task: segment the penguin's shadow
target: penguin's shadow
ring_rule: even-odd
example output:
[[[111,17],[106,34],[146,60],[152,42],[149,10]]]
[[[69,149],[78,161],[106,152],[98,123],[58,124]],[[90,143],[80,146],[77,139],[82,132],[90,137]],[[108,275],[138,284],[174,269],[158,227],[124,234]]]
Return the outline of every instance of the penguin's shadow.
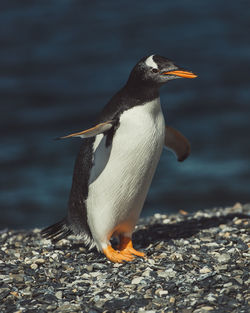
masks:
[[[214,227],[217,227],[222,224],[226,224],[230,221],[234,219],[235,217],[240,218],[250,218],[249,215],[238,213],[233,214],[229,214],[224,216],[216,217],[211,217],[207,218],[205,217],[197,219],[195,218],[188,220],[181,221],[174,224],[159,224],[159,223],[151,225],[143,229],[136,231],[133,236],[133,243],[137,246],[141,248],[147,248],[150,244],[161,241],[168,241],[172,239],[182,239],[188,238],[196,234],[200,231]]]

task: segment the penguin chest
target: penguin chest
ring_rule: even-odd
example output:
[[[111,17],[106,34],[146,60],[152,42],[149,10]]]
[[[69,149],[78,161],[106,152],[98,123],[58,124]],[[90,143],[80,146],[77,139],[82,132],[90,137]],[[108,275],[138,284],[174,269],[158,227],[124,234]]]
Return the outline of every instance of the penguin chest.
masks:
[[[93,165],[91,172],[89,183],[89,190],[87,202],[88,214],[88,220],[93,237],[109,237],[115,232],[132,232],[137,221],[146,197],[150,184],[161,154],[163,146],[165,134],[165,123],[162,113],[159,99],[142,105],[134,107],[122,113],[120,117],[120,124],[114,135],[111,146],[106,147],[106,136],[102,135],[97,136],[94,144]]]

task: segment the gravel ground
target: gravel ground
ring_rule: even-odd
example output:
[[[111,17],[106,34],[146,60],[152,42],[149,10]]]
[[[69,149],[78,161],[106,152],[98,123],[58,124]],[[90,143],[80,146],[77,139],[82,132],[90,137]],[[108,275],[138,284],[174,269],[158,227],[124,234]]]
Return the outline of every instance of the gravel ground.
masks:
[[[176,215],[164,215],[156,214],[152,217],[141,220],[134,235],[134,246],[148,255],[146,260],[139,258],[130,263],[120,264],[112,264],[102,255],[94,251],[87,251],[80,241],[72,237],[53,246],[50,241],[41,238],[39,229],[24,231],[3,230],[0,235],[0,312],[111,312],[176,312],[180,313],[227,312],[250,312],[249,275],[249,254],[250,241],[249,230],[250,204],[242,205],[238,203],[231,207],[201,211],[191,214],[181,211]]]

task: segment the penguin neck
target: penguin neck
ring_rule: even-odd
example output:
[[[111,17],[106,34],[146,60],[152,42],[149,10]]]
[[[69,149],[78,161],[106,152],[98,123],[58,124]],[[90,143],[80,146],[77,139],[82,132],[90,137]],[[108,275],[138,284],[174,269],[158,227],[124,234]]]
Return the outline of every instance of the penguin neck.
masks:
[[[98,119],[99,123],[107,121],[107,120],[119,117],[124,111],[136,106],[140,105],[144,105],[146,103],[150,102],[159,98],[159,86],[152,86],[152,84],[147,84],[140,82],[133,81],[129,79],[125,86],[119,91],[115,94],[103,109]]]
[[[129,79],[125,86],[124,87],[124,91],[132,98],[136,99],[140,99],[141,102],[148,102],[153,100],[159,97],[159,87],[158,85],[154,85],[151,83]]]

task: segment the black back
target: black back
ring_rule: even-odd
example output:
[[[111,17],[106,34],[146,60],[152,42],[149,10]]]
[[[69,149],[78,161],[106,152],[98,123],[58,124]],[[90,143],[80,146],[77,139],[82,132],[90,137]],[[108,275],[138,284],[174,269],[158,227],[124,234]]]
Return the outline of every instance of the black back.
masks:
[[[87,138],[83,140],[78,154],[76,159],[75,164],[72,182],[72,186],[70,194],[69,201],[68,220],[73,227],[74,232],[79,233],[83,230],[90,235],[90,231],[89,227],[87,223],[87,215],[85,201],[88,196],[88,183],[90,175],[90,172],[92,165],[93,144],[96,137],[92,138]]]

